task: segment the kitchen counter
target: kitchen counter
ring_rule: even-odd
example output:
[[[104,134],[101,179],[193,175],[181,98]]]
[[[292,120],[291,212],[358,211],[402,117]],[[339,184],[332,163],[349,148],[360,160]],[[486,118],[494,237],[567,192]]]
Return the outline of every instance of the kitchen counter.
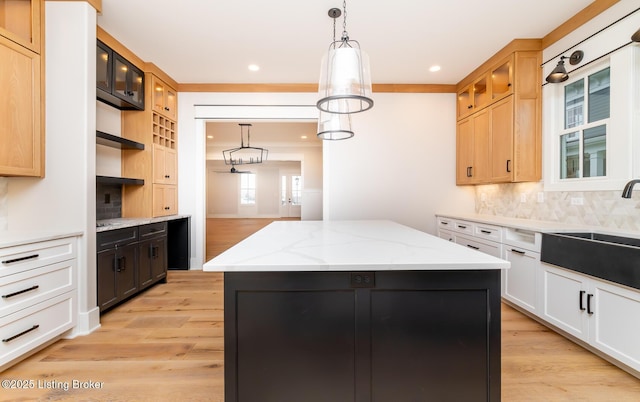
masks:
[[[606,234],[636,238],[640,238],[640,232],[638,231],[612,228],[594,225],[574,224],[559,222],[506,217],[494,215],[480,214],[439,213],[436,216],[446,217],[456,219],[460,219],[482,223],[489,224],[517,229],[529,230],[542,233],[595,232]]]
[[[129,227],[137,226],[154,223],[181,219],[190,217],[190,215],[172,215],[168,216],[153,218],[120,218],[101,220],[96,221],[96,231],[101,232],[118,229]]]
[[[351,271],[404,270],[435,270],[504,269],[510,267],[508,262],[457,245],[408,227],[389,221],[276,221],[203,265],[203,271],[241,272],[246,271]]]
[[[509,267],[507,262],[390,221],[276,221],[205,264],[204,271],[224,271],[224,305],[225,401],[251,400],[354,401],[392,400],[396,401],[427,400],[500,401],[501,342],[500,337],[500,271]]]

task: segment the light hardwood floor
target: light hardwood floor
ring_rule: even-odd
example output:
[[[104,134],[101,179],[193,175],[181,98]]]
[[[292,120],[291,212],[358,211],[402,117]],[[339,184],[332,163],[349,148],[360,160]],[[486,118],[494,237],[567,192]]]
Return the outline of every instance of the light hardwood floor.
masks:
[[[0,400],[22,401],[45,400],[68,401],[88,400],[95,401],[223,401],[223,284],[221,274],[196,271],[170,271],[167,283],[157,285],[103,315],[101,328],[89,335],[60,341],[1,373],[0,380],[34,380],[36,389],[0,389]],[[504,304],[502,310],[502,401],[640,401],[640,380],[626,373]],[[102,383],[102,389],[72,389],[74,380],[82,382],[92,381]],[[49,381],[51,385],[69,384],[70,390],[38,388],[38,381]],[[236,234],[246,238],[250,221],[241,222],[245,228]],[[254,228],[262,227],[266,222],[258,221]],[[228,233],[224,242],[228,243],[233,235]]]

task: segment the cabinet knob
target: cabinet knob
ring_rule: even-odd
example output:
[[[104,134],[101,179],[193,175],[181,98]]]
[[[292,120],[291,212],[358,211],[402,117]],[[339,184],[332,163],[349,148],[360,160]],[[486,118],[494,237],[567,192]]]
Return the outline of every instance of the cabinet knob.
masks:
[[[467,107],[468,109],[472,109],[473,106],[472,105],[468,105]]]
[[[166,111],[170,111],[170,108],[168,107],[164,107],[165,112]]]

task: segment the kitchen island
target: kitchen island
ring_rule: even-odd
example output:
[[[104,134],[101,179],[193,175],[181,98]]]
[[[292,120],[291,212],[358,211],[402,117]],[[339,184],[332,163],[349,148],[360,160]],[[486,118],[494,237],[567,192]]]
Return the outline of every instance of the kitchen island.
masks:
[[[225,401],[448,401],[500,401],[500,270],[509,268],[509,262],[495,258],[390,221],[279,221],[271,224],[205,264],[203,270],[224,272],[225,346]]]

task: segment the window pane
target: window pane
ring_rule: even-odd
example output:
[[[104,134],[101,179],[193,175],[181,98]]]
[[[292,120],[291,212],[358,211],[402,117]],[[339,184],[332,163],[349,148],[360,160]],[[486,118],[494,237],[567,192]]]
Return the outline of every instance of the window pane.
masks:
[[[286,205],[287,203],[287,176],[281,176],[281,205]]]
[[[589,177],[606,176],[606,125],[600,126],[584,130],[583,134],[584,148],[583,162],[584,166],[584,177]]]
[[[561,153],[560,158],[560,179],[572,178],[576,178],[580,177],[579,145],[579,132],[573,132],[573,133],[562,135],[560,138],[560,149]]]
[[[255,174],[240,174],[240,199],[242,205],[249,204],[256,204],[255,197],[256,193],[255,178]]]
[[[302,187],[302,185],[301,176],[293,176],[291,177],[292,183],[292,205],[301,205]]]
[[[610,114],[610,69],[608,68],[589,76],[589,83],[588,122],[592,122],[609,118]]]
[[[565,86],[565,128],[572,128],[577,126],[583,124],[584,104],[584,81],[581,80]]]

